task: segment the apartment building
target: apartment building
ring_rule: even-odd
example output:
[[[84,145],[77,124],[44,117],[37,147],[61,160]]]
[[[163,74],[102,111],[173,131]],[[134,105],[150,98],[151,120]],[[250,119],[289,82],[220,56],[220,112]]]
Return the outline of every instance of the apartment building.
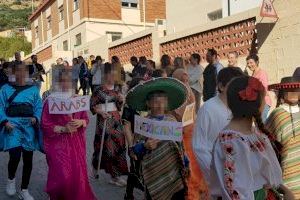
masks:
[[[54,62],[56,58],[60,57],[65,58],[70,60],[72,57],[81,55],[85,57],[91,54],[98,55],[102,50],[105,55],[100,55],[107,59],[109,54],[104,50],[103,46],[108,46],[108,43],[122,38],[155,26],[157,23],[161,23],[165,18],[165,0],[44,0],[36,10],[29,18],[31,24],[33,53],[38,54],[39,60],[46,65]]]

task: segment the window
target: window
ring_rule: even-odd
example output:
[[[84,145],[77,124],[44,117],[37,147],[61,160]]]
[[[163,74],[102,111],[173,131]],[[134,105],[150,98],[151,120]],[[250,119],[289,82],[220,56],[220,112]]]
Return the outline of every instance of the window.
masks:
[[[47,19],[47,30],[50,30],[51,28],[51,16],[48,16]]]
[[[64,51],[68,51],[68,41],[66,39],[63,43],[63,49]]]
[[[60,6],[59,9],[59,17],[60,21],[64,20],[64,10],[63,6]]]
[[[208,18],[212,21],[214,21],[218,19],[221,19],[223,17],[222,14],[222,9],[215,11],[208,14]]]
[[[35,28],[35,37],[38,38],[39,30],[37,25]]]
[[[79,8],[79,0],[74,0],[74,11],[78,10]]]
[[[121,4],[122,2],[122,7],[129,8],[138,8],[138,0],[122,0]]]
[[[75,36],[76,42],[76,46],[80,46],[82,43],[81,37],[81,33],[80,33]]]
[[[114,41],[118,40],[122,38],[122,32],[106,32],[107,35],[111,35],[112,42],[113,41]]]

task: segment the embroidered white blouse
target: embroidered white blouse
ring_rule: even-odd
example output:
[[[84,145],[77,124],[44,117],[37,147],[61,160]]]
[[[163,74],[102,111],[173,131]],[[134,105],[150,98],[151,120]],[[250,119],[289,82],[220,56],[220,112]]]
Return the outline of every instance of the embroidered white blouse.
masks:
[[[282,184],[282,173],[281,168],[274,151],[269,140],[265,135],[258,133],[254,133],[250,135],[243,134],[232,130],[224,130],[219,135],[214,146],[211,173],[211,193],[214,199],[221,196],[223,200],[254,200],[254,192],[261,189],[266,185],[268,185],[276,187]]]

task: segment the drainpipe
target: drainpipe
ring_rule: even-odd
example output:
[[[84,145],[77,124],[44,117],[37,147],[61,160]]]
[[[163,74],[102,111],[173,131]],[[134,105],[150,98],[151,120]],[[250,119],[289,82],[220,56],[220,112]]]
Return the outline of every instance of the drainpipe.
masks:
[[[70,27],[69,16],[69,0],[66,0],[66,4],[67,14],[67,21],[68,35],[68,50],[71,51],[71,44],[70,33],[70,29],[69,25]]]
[[[146,29],[146,9],[145,0],[143,0],[143,13],[144,25],[144,29]]]
[[[228,0],[228,16],[232,15],[231,14],[230,0]]]

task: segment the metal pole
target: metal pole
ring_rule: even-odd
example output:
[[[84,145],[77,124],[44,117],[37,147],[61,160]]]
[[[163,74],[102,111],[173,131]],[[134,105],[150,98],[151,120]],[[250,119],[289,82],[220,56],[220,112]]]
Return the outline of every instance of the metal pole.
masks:
[[[228,0],[228,16],[232,15],[231,14],[230,0]]]
[[[107,123],[107,119],[105,119],[102,132],[101,142],[99,156],[98,163],[97,172],[97,176],[99,173],[100,167],[102,158],[103,150],[105,136],[105,132]],[[107,107],[108,99],[109,98],[105,97],[105,114],[107,111]]]

